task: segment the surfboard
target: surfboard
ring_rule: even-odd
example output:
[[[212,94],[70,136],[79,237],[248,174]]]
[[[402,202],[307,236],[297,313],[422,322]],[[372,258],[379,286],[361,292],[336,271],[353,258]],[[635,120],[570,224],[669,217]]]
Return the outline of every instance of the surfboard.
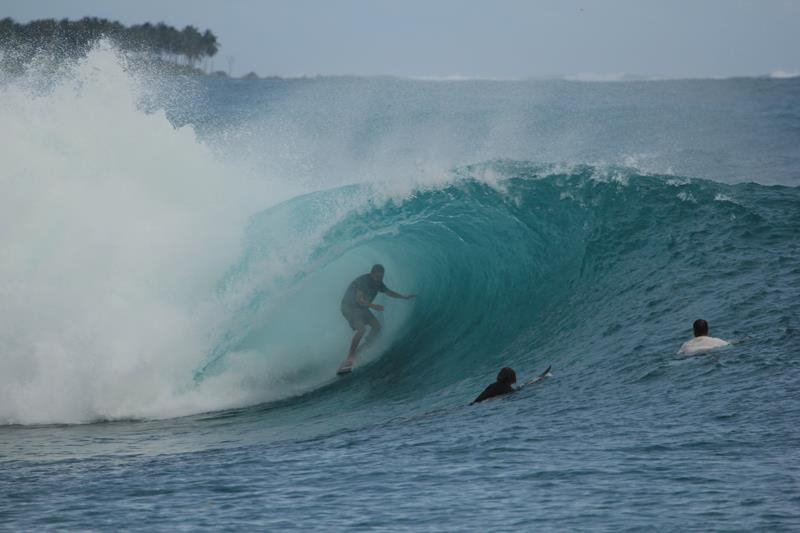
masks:
[[[338,370],[337,371],[337,375],[343,375],[348,374],[353,371],[352,370],[354,365],[354,361],[352,362],[347,361],[349,360],[345,360],[340,366]]]
[[[539,382],[552,375],[550,372],[552,366],[548,366],[546,370],[536,377],[526,382],[523,386],[533,385]]]
[[[355,365],[355,358],[348,366],[347,362],[347,358],[346,360],[342,363],[337,371],[337,375],[342,375],[350,373]],[[369,347],[366,343],[362,343],[356,350],[355,355],[359,355],[366,351]]]

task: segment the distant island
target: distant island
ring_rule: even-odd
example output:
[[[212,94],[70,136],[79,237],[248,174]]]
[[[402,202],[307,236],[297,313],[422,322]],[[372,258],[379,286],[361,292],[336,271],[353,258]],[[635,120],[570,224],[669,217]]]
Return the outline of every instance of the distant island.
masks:
[[[0,70],[10,74],[18,74],[24,72],[26,66],[38,56],[45,55],[47,60],[56,62],[81,57],[101,38],[107,38],[123,51],[133,53],[146,60],[164,63],[182,72],[204,73],[198,66],[218,52],[219,44],[215,35],[208,28],[203,32],[191,25],[179,30],[162,22],[155,24],[147,23],[128,26],[102,18],[86,17],[76,21],[47,19],[36,20],[22,25],[9,18],[0,19]]]

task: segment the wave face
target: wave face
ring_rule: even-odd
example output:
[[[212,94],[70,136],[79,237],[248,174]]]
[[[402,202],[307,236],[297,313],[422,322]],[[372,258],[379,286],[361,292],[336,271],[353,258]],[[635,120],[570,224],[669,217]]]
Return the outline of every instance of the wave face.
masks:
[[[614,154],[610,134],[643,107],[663,114],[661,93],[683,87],[678,83],[591,88],[587,84],[437,83],[385,80],[206,81],[205,88],[158,87],[132,72],[111,46],[101,45],[71,71],[44,87],[6,81],[0,94],[1,220],[0,419],[4,424],[75,423],[114,419],[168,418],[311,395],[329,410],[401,402],[426,408],[463,402],[504,364],[534,371],[552,363],[603,389],[612,375],[635,381],[651,375],[644,354],[672,356],[696,317],[708,318],[714,329],[757,338],[765,353],[788,354],[797,341],[800,199],[798,188],[744,183],[741,168],[758,168],[760,155],[739,166],[723,158],[716,170],[729,184],[700,178],[714,172],[673,174],[636,166],[638,145],[648,131],[669,152],[649,161],[660,169],[677,154],[688,158],[675,168],[708,170],[723,146],[744,146],[747,134],[725,144],[720,133],[695,153],[679,143],[680,127],[658,137],[659,124],[630,120]],[[361,361],[362,379],[343,383],[332,378],[352,335],[337,307],[346,285],[376,262],[387,266],[386,283],[396,291],[420,294],[413,302],[386,300],[384,336]],[[777,104],[768,110],[784,127],[772,150],[790,145],[796,113]],[[761,181],[796,184],[791,149]],[[703,107],[705,84],[699,82],[690,89],[682,113]],[[556,116],[565,106],[591,109],[591,119]],[[202,113],[195,110],[198,89],[212,103]],[[788,81],[753,80],[767,92]],[[719,114],[716,108],[691,121],[690,129]],[[608,119],[611,125],[601,133],[586,130]],[[578,159],[616,162],[549,164]],[[586,104],[590,89],[603,93]],[[634,102],[620,111],[616,101]]]
[[[506,364],[532,372],[551,364],[579,375],[596,390],[617,386],[608,377],[635,383],[659,371],[652,358],[672,358],[695,318],[707,317],[712,327],[738,337],[752,336],[765,352],[781,357],[797,339],[793,319],[800,301],[796,281],[800,268],[797,240],[800,193],[795,189],[746,184],[730,186],[707,181],[644,175],[630,169],[583,166],[560,168],[516,161],[494,161],[461,169],[449,184],[417,190],[399,200],[376,200],[374,186],[346,187],[300,197],[255,216],[249,229],[248,256],[225,280],[228,288],[262,270],[287,243],[313,242],[293,273],[276,280],[270,290],[257,290],[227,332],[238,331],[202,367],[200,380],[220,378],[244,364],[249,369],[258,361],[269,382],[253,377],[250,384],[281,397],[328,385],[345,352],[350,333],[338,311],[339,298],[350,279],[379,261],[387,267],[386,284],[398,291],[420,293],[414,303],[385,299],[385,335],[376,352],[362,360],[359,381],[326,387],[323,412],[345,404],[362,410],[371,405],[415,405],[422,409],[451,404]],[[348,197],[371,199],[343,216],[330,216]]]

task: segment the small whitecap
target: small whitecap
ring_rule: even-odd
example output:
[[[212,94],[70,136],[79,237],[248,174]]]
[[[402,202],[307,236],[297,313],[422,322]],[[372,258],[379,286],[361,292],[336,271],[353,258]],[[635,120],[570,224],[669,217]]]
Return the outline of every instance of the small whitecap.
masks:
[[[608,165],[608,164],[601,162],[595,164],[595,170],[590,177],[591,181],[602,183],[616,183],[625,186],[627,186],[629,182],[629,176],[625,173]]]
[[[612,181],[619,184],[627,186],[629,182],[629,176],[623,174],[619,172],[615,172],[611,177],[611,181]]]
[[[714,198],[714,201],[723,202],[737,203],[729,196],[721,193],[717,193]]]
[[[690,180],[686,178],[671,178],[665,181],[668,186],[672,186],[676,187],[690,184]]]
[[[697,201],[691,193],[688,193],[684,191],[682,191],[677,194],[678,198],[684,202],[697,203]]]

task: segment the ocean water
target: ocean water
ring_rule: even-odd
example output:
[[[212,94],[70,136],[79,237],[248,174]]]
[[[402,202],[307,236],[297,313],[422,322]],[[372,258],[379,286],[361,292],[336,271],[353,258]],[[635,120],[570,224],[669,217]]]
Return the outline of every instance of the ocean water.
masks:
[[[381,78],[187,79],[139,70],[105,44],[55,75],[36,72],[0,83],[0,522],[0,531],[315,530],[476,531],[762,530],[795,532],[800,525],[800,79],[737,79],[602,83],[556,81],[439,81]],[[352,334],[338,309],[346,284],[376,263],[385,264],[387,286],[419,297],[410,301],[379,297],[383,335],[347,377],[335,376]],[[504,365],[514,367],[522,382],[552,365],[552,377],[507,397],[468,406]],[[694,358],[675,355],[700,317],[709,320],[712,334],[736,343]]]

